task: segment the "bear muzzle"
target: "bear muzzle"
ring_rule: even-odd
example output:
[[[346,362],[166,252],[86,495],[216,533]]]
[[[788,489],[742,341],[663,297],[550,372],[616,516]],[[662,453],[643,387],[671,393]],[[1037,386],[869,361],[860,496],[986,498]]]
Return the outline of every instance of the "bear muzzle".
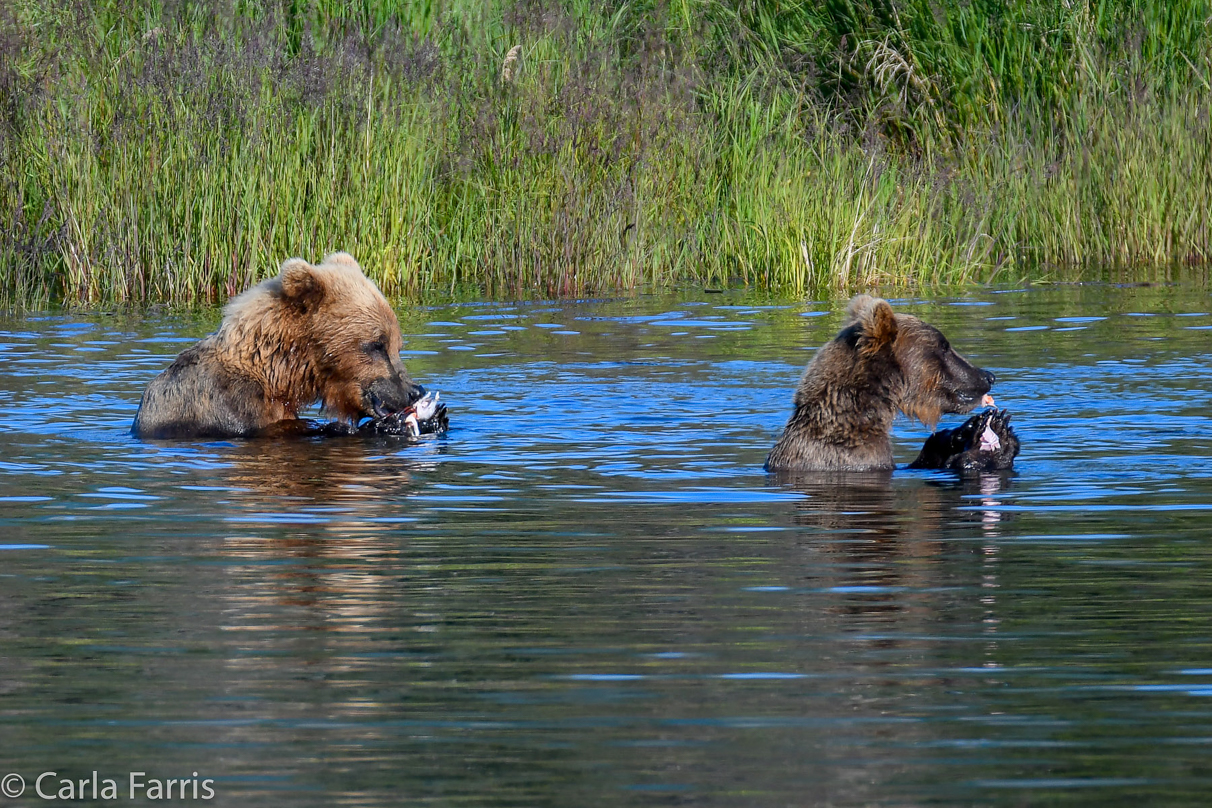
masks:
[[[958,403],[957,407],[948,411],[962,414],[970,411],[984,402],[996,379],[995,374],[986,370],[973,367],[974,375],[972,386],[965,389],[956,389],[951,391],[954,398]]]
[[[409,379],[396,377],[375,379],[363,392],[363,406],[366,414],[381,418],[400,412],[425,396],[426,392],[424,387],[413,382]]]

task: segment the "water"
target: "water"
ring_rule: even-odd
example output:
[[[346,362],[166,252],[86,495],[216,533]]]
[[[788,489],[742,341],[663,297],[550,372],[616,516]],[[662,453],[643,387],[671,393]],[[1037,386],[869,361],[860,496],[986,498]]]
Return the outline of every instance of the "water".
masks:
[[[450,402],[452,430],[445,438],[259,442],[139,443],[127,434],[143,386],[176,352],[215,326],[215,316],[44,315],[0,320],[0,773],[22,773],[31,805],[35,776],[54,770],[42,789],[57,794],[61,779],[112,778],[126,799],[129,777],[211,779],[218,805],[743,805],[1202,804],[1212,785],[1212,463],[1212,314],[1206,290],[1096,286],[975,293],[971,298],[897,302],[941,327],[962,353],[998,374],[997,401],[1012,410],[1024,446],[1015,475],[962,481],[938,472],[782,484],[761,472],[810,351],[837,332],[837,303],[760,307],[731,296],[546,305],[466,305],[404,312],[407,362],[414,376]],[[926,431],[902,420],[894,433],[899,461],[912,459]]]

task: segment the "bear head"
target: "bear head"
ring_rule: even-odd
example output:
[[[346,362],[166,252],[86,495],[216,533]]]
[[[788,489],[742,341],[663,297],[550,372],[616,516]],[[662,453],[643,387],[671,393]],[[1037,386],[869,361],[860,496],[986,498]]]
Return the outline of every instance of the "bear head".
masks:
[[[895,314],[887,301],[860,294],[848,306],[847,325],[838,338],[852,344],[865,364],[888,382],[888,390],[895,405],[904,414],[932,427],[947,413],[967,413],[979,405],[995,381],[994,374],[973,365],[955,351],[940,330],[912,315]]]
[[[278,277],[262,285],[274,305],[267,305],[260,294],[234,300],[228,316],[237,321],[240,314],[254,308],[264,311],[261,328],[276,333],[277,355],[270,364],[281,368],[278,380],[270,380],[269,388],[292,386],[281,394],[305,402],[320,400],[325,415],[355,423],[362,417],[382,416],[403,410],[426,393],[424,389],[411,380],[399,356],[402,340],[398,318],[386,299],[349,254],[333,253],[316,266],[296,257],[283,262]]]

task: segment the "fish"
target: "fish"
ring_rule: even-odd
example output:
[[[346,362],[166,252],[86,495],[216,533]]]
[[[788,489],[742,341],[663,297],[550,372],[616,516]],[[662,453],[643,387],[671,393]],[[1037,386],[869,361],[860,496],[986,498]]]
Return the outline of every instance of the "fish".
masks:
[[[432,420],[439,410],[440,404],[440,392],[434,391],[428,393],[412,405],[403,411],[405,425],[408,433],[415,437],[421,434],[421,424]]]
[[[374,418],[361,425],[357,431],[363,434],[404,435],[415,437],[425,434],[435,434],[444,432],[448,429],[449,423],[446,404],[440,400],[440,392],[432,391],[406,408],[385,416]]]
[[[1001,447],[1001,442],[999,437],[993,430],[990,425],[987,424],[979,439],[979,451],[998,451]]]

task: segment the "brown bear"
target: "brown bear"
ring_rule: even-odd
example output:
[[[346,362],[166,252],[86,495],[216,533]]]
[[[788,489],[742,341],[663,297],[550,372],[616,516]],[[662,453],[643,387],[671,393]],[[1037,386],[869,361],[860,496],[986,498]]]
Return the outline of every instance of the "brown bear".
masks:
[[[265,281],[229,301],[218,330],[184,352],[146,388],[131,430],[137,438],[239,437],[304,432],[298,410],[319,401],[326,415],[353,425],[363,416],[380,417],[403,410],[425,393],[411,380],[400,359],[401,335],[396,313],[350,255],[340,252],[327,256],[319,266],[294,257],[284,262],[277,277]]]
[[[954,351],[941,331],[911,315],[896,315],[886,301],[861,294],[850,301],[844,327],[832,341],[821,347],[804,372],[794,397],[794,410],[783,433],[766,460],[767,471],[873,471],[894,469],[890,428],[897,410],[932,427],[944,413],[966,413],[981,404],[994,382],[994,374],[974,366]]]

